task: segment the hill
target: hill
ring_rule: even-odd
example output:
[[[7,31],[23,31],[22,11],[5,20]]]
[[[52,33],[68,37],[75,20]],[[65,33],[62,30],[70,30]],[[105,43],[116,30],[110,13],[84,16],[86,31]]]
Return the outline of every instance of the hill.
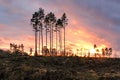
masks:
[[[0,51],[0,80],[120,80],[120,59],[118,58],[89,58],[71,57],[46,57],[41,56],[37,57],[27,56],[15,55],[11,55],[7,53],[3,52]]]

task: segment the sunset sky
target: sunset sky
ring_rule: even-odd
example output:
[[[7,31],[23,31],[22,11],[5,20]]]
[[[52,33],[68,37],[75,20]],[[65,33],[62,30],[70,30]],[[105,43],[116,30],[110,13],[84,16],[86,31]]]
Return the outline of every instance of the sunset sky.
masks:
[[[58,18],[62,17],[61,16],[64,12],[66,13],[69,20],[68,24],[66,27],[66,43],[67,47],[70,47],[75,49],[83,47],[86,48],[93,48],[93,45],[96,44],[100,47],[112,47],[116,54],[116,55],[120,55],[119,52],[120,54],[120,0],[0,0],[0,48],[3,49],[9,49],[9,43],[24,44],[25,46],[25,50],[28,51],[30,47],[34,48],[34,34],[32,26],[30,24],[30,20],[32,16],[32,14],[36,11],[41,7],[45,10],[45,13],[52,12],[50,11],[54,12],[57,17]]]

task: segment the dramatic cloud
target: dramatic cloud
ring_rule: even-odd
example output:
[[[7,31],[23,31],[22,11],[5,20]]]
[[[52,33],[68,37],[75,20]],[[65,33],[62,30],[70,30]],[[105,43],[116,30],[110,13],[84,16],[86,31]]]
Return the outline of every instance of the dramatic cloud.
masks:
[[[79,48],[84,47],[88,48],[93,47],[93,44],[97,44],[99,46],[106,45],[104,46],[112,47],[114,51],[118,52],[116,53],[120,52],[120,35],[119,37],[120,31],[120,1],[118,0],[64,0],[66,1],[58,0],[53,0],[55,1],[49,0],[0,0],[0,45],[1,43],[0,48],[5,45],[6,48],[10,47],[9,46],[10,41],[13,42],[20,43],[24,43],[26,47],[26,50],[29,50],[30,47],[34,48],[34,33],[31,25],[30,24],[30,19],[33,13],[38,10],[39,6],[40,7],[44,8],[46,13],[50,12],[50,11],[54,12],[57,16],[59,18],[65,11],[67,15],[69,20],[69,23],[66,29],[66,39],[67,47],[71,46],[71,48]],[[11,39],[9,40],[3,39],[5,38]]]

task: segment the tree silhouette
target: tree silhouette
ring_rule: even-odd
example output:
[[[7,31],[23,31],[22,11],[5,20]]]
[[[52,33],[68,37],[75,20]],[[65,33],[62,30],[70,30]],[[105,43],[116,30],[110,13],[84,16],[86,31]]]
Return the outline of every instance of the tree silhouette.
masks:
[[[59,32],[57,24],[55,24],[55,28],[54,32],[56,33],[56,50],[58,54],[58,30]],[[57,23],[57,22],[56,21],[56,23]]]
[[[112,53],[112,48],[105,48],[105,55],[110,56]]]
[[[108,55],[108,48],[105,48],[105,54]]]
[[[104,58],[105,55],[105,51],[106,50],[102,49],[102,54]]]
[[[94,49],[98,47],[96,46],[98,45],[94,44]]]
[[[12,51],[13,44],[11,42],[10,45],[10,51]]]
[[[55,25],[56,19],[55,15],[53,15],[55,14],[51,12],[47,14],[47,17],[49,25],[50,37],[50,54],[53,48],[53,29]]]
[[[51,35],[52,39],[51,42],[52,40],[52,50],[54,50],[53,48],[54,44],[53,42],[55,41],[53,41],[54,39],[53,33],[54,31],[56,20],[56,18],[53,12],[51,16],[52,28],[51,32],[52,34],[51,33],[52,37]],[[52,51],[52,52],[53,52],[54,51]]]
[[[32,49],[31,47],[30,49],[30,55],[31,55],[33,50]]]
[[[49,29],[50,22],[49,21],[49,15],[48,13],[45,17],[44,21],[45,27],[46,32],[45,30],[46,34],[46,47],[49,47],[47,46],[48,42],[47,38]]]
[[[49,48],[50,50],[49,51],[50,53],[55,51],[55,48],[54,51],[52,51],[55,43],[56,42],[56,51],[57,49],[57,41],[58,35],[57,35],[59,32],[59,42],[60,48],[59,46],[60,50],[61,53],[62,48],[62,29],[64,29],[64,55],[65,53],[65,27],[67,24],[68,19],[67,18],[65,12],[60,19],[56,20],[56,17],[54,13],[52,12],[51,12],[46,15],[44,13],[44,9],[40,8],[39,9],[39,10],[32,15],[31,23],[35,32],[35,56],[36,56],[38,55],[37,50],[37,34],[39,31],[39,54],[40,52],[40,46],[42,49],[42,53],[46,51],[43,51],[43,33],[45,30],[46,38],[46,47],[48,47],[48,31],[49,33],[49,41],[50,39],[49,44],[50,42]],[[54,39],[54,30],[56,34],[56,40],[55,42]],[[41,42],[41,46],[40,44]]]
[[[22,54],[24,51],[24,46],[25,45],[21,44],[21,48]]]
[[[17,52],[24,53],[24,45],[23,44],[17,45],[19,44],[10,43],[10,49],[11,53],[16,53]]]
[[[38,12],[35,12],[32,17],[31,22],[31,23],[33,26],[33,28],[35,32],[35,56],[39,55],[37,53],[37,33],[39,30],[39,53],[40,51],[40,30],[41,32],[41,37],[42,47],[43,49],[43,33],[42,35],[43,26],[42,22],[44,17],[44,10],[45,9],[39,8]]]
[[[62,41],[61,30],[62,26],[63,28],[62,20],[60,19],[58,19],[56,23],[56,26],[58,30],[59,34],[59,50],[61,54],[62,45]]]
[[[113,54],[112,53],[112,48],[109,48],[109,55]]]
[[[62,20],[63,27],[64,31],[64,55],[66,51],[65,46],[65,28],[68,23],[68,20],[65,12],[62,16],[61,20]]]
[[[38,22],[39,24],[38,17],[38,13],[36,11],[32,16],[31,23],[33,26],[33,28],[35,32],[35,56],[39,55],[37,53],[37,32],[39,31],[38,28]]]
[[[39,9],[38,14],[39,26],[39,54],[40,52],[40,31],[41,33],[41,40],[42,50],[43,48],[43,25],[44,17],[45,13],[44,15],[44,9],[40,8]],[[43,54],[43,51],[42,52]]]

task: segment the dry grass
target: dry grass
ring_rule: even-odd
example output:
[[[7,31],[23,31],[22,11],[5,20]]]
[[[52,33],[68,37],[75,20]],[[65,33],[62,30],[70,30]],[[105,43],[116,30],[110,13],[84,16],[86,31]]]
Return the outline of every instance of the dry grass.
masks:
[[[37,57],[24,56],[16,55],[9,55],[9,54],[4,52],[0,52],[0,80],[120,80],[120,59],[114,58],[99,58],[101,59],[95,58],[88,58],[70,57],[41,57],[43,56]]]

